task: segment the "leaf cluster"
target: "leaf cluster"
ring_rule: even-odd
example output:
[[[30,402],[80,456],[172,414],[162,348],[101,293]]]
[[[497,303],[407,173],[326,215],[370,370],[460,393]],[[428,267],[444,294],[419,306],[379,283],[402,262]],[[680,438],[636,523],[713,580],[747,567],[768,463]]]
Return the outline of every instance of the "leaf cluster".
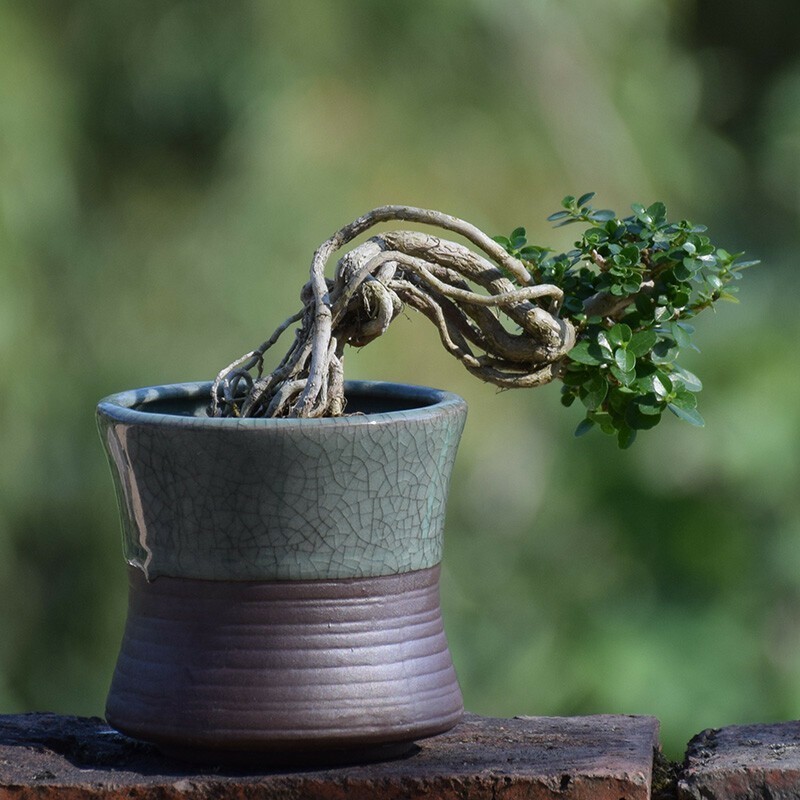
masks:
[[[740,260],[743,254],[733,254],[711,243],[705,227],[688,221],[668,222],[665,204],[656,202],[647,207],[633,203],[631,216],[619,217],[613,210],[592,208],[593,193],[564,197],[561,208],[547,218],[558,227],[578,223],[587,226],[570,251],[557,254],[549,249],[528,243],[525,228],[516,228],[509,237],[495,237],[508,252],[525,262],[535,283],[552,283],[564,291],[561,315],[575,325],[577,336],[575,347],[567,355],[561,375],[563,405],[581,404],[586,412],[575,433],[581,435],[596,427],[616,437],[621,448],[631,445],[639,431],[655,427],[666,410],[692,425],[703,426],[695,395],[703,388],[699,379],[676,363],[681,351],[688,348],[697,349],[693,342],[694,329],[689,320],[721,300],[737,302],[735,283],[744,269],[759,262]]]

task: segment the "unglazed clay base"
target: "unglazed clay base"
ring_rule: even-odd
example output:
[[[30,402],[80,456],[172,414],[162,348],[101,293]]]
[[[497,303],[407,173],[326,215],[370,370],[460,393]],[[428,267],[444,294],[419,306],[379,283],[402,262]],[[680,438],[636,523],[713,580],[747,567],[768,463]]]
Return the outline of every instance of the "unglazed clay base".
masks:
[[[340,763],[401,756],[414,740],[446,731],[456,724],[462,715],[462,701],[442,627],[437,567],[407,573],[373,578],[311,581],[217,581],[163,577],[148,583],[139,569],[129,567],[130,595],[128,619],[107,706],[108,722],[123,733],[155,744],[175,756],[209,762]]]

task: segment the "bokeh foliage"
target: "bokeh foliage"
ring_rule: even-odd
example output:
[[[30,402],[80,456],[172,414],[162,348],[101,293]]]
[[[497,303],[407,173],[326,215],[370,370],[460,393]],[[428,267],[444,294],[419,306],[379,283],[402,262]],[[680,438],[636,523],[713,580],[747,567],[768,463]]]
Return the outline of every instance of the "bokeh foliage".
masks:
[[[777,9],[792,14],[787,0],[748,16],[720,1],[576,0],[303,3],[53,0],[8,0],[0,8],[0,529],[0,711],[42,709],[85,714],[101,713],[124,617],[125,587],[113,494],[93,424],[96,399],[126,387],[210,377],[240,351],[256,344],[295,307],[313,248],[340,225],[375,205],[394,201],[441,208],[499,234],[523,224],[532,238],[569,249],[571,228],[553,234],[544,219],[564,194],[594,189],[604,207],[664,200],[673,215],[706,223],[715,240],[765,262],[743,281],[742,303],[699,323],[695,341],[704,352],[685,364],[703,374],[704,431],[667,420],[624,454],[598,433],[573,440],[578,411],[561,408],[557,389],[499,394],[468,377],[440,348],[428,324],[398,322],[386,340],[346,358],[347,375],[440,385],[465,395],[472,408],[451,491],[443,591],[448,633],[469,708],[484,714],[644,713],[659,716],[672,755],[701,727],[800,716],[800,538],[797,279],[794,257],[800,224],[800,63],[794,26],[768,23]]]

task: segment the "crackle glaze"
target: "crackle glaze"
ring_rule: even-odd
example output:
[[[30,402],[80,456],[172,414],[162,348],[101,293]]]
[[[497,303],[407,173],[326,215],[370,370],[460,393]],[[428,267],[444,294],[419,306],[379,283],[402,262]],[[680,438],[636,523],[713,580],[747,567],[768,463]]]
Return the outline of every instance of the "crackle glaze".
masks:
[[[303,580],[384,576],[431,568],[441,561],[444,512],[450,474],[466,412],[466,403],[453,394],[425,388],[392,384],[353,382],[347,384],[348,417],[311,420],[210,418],[204,415],[211,384],[193,383],[154,387],[114,395],[98,403],[98,424],[112,470],[121,513],[125,558],[151,580],[159,576],[225,580]]]

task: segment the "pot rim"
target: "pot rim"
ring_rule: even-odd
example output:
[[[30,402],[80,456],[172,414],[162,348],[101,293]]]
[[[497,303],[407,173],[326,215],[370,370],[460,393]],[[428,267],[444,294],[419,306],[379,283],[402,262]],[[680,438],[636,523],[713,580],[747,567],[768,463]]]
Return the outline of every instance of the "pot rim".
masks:
[[[210,396],[212,381],[198,381],[149,386],[112,394],[100,400],[97,406],[97,413],[121,423],[176,427],[236,429],[245,430],[250,429],[279,428],[287,430],[323,427],[336,428],[406,421],[410,418],[422,420],[439,415],[443,412],[466,409],[466,400],[453,393],[425,386],[379,381],[345,381],[345,391],[351,395],[415,404],[405,409],[309,419],[279,418],[245,418],[197,416],[145,410],[148,404],[172,400],[183,400]]]

